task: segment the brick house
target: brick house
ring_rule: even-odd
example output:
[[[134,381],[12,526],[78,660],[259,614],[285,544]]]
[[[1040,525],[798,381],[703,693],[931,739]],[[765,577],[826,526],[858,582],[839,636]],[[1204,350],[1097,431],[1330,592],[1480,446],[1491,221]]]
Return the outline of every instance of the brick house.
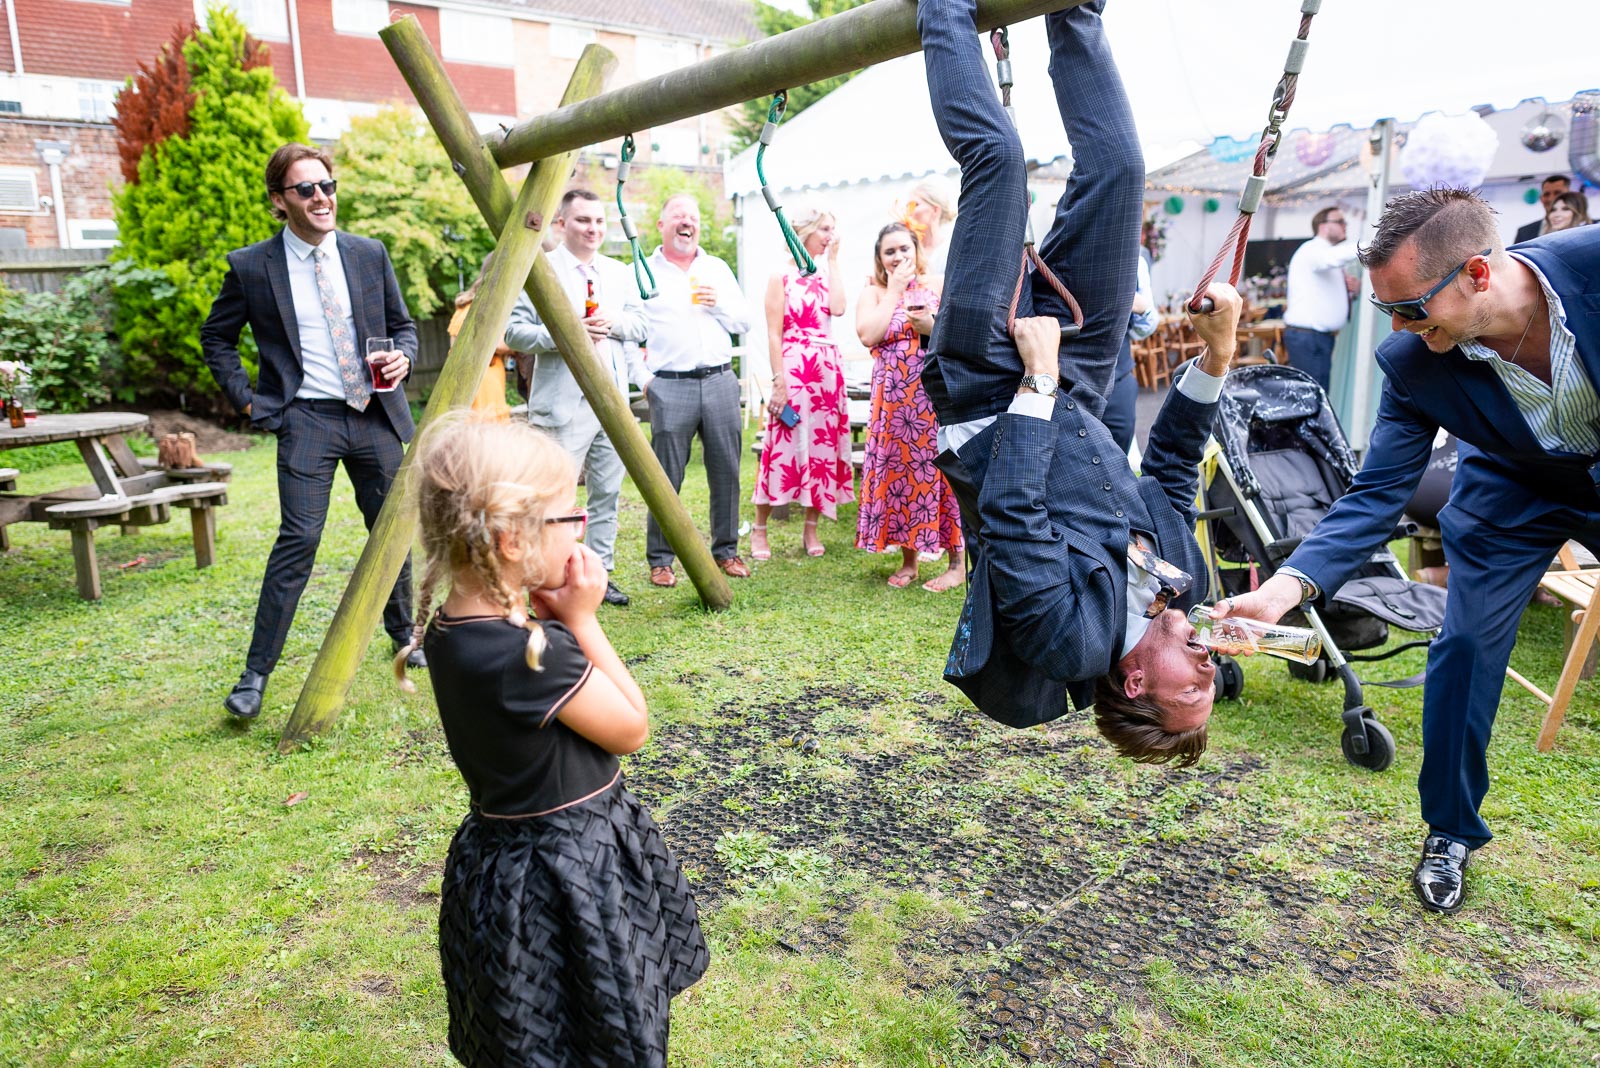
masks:
[[[758,36],[750,0],[434,0],[408,4],[387,0],[230,0],[253,34],[269,45],[278,81],[303,104],[315,140],[335,141],[353,117],[413,98],[375,32],[395,15],[416,15],[469,109],[484,129],[555,107],[584,45],[602,43],[620,58],[613,84],[622,85],[697,61]],[[153,57],[177,24],[202,18],[206,0],[2,0],[8,37],[0,44],[0,247],[104,247],[114,241],[109,188],[120,179],[110,118],[115,94],[140,63]],[[719,171],[728,133],[721,115],[714,114],[636,133],[640,160]],[[594,147],[597,156],[615,152],[615,145]]]

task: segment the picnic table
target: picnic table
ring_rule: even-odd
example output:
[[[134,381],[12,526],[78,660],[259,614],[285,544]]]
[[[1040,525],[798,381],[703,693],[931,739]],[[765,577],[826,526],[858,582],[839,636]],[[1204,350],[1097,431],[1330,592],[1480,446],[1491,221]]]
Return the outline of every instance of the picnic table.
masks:
[[[0,467],[0,551],[11,548],[5,528],[14,523],[39,522],[71,533],[78,594],[86,600],[99,600],[102,593],[93,540],[96,528],[116,524],[125,534],[144,526],[169,522],[172,506],[189,510],[197,568],[210,567],[215,555],[215,508],[225,504],[231,464],[208,464],[192,468],[164,469],[135,455],[123,435],[146,428],[149,417],[136,413],[107,412],[41,416],[20,429],[0,425],[0,451],[66,441],[75,442],[93,483],[35,494],[16,493],[17,470]]]

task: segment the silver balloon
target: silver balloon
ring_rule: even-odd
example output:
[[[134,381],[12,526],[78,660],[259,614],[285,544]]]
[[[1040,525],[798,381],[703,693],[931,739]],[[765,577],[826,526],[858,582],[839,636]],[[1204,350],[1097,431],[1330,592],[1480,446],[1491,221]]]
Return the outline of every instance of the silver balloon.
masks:
[[[1559,116],[1550,112],[1545,112],[1526,123],[1521,134],[1521,142],[1525,148],[1533,152],[1540,153],[1548,151],[1558,146],[1565,139],[1566,130],[1564,124]]]

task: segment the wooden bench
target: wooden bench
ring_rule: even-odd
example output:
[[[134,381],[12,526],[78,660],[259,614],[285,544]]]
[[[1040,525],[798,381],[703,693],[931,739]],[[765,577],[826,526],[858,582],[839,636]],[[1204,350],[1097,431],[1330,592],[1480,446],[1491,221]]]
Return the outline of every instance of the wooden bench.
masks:
[[[110,495],[90,500],[76,500],[47,506],[44,510],[50,528],[70,530],[79,595],[88,601],[102,598],[98,566],[93,540],[95,530],[103,526],[116,525],[125,528],[159,524],[170,520],[172,507],[189,508],[197,568],[210,567],[215,557],[215,507],[226,504],[227,485],[220,481],[169,483],[132,496]]]

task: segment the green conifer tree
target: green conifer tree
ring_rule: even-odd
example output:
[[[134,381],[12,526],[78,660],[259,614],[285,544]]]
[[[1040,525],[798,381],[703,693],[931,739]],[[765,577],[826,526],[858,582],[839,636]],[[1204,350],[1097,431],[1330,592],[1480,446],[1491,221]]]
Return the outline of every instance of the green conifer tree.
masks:
[[[283,143],[308,140],[310,131],[300,108],[277,83],[264,45],[252,38],[230,8],[215,5],[207,10],[206,28],[194,30],[181,47],[194,100],[186,133],[174,134],[147,146],[138,160],[138,181],[126,184],[113,200],[121,241],[113,258],[161,272],[165,281],[124,286],[117,291],[118,329],[126,359],[125,374],[135,395],[154,400],[186,399],[191,405],[220,407],[220,392],[202,360],[198,332],[222,283],[229,251],[269,237],[280,226],[271,216],[262,177],[269,155]],[[254,375],[254,346],[241,345],[247,371]]]

